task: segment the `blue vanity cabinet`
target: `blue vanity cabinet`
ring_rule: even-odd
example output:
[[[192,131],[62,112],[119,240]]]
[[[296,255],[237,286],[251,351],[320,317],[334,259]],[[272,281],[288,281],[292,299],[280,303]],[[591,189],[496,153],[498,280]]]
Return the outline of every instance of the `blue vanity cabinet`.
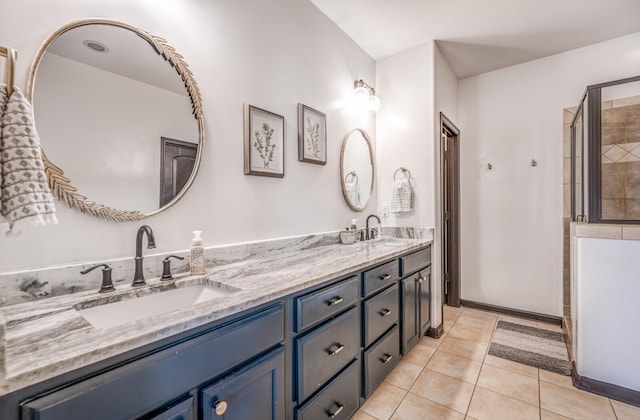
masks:
[[[201,392],[201,407],[203,420],[214,420],[218,419],[233,420],[259,419],[272,420],[285,419],[284,370],[284,357],[283,348],[279,348],[226,377],[209,386],[205,387]]]
[[[224,322],[219,327],[195,337],[185,338],[176,344],[104,371],[100,371],[87,378],[79,378],[69,385],[22,402],[21,419],[61,420],[84,419],[103,420],[138,418],[179,419],[187,420],[195,417],[195,412],[188,401],[202,385],[222,377],[215,383],[223,384],[227,380],[235,385],[241,382],[253,386],[254,392],[263,383],[238,373],[230,377],[228,372],[245,372],[241,368],[269,349],[282,349],[284,338],[284,306],[280,303],[262,310]],[[279,365],[268,374],[274,378],[274,386],[281,387],[276,391],[271,387],[262,386],[260,398],[271,401],[273,394],[280,398],[284,395],[284,374],[280,355]]]
[[[406,355],[419,339],[431,326],[430,320],[431,294],[430,284],[431,272],[431,245],[423,249],[401,257],[401,271],[403,277],[400,282],[401,288],[401,306],[402,310],[401,335],[401,342],[402,354]]]

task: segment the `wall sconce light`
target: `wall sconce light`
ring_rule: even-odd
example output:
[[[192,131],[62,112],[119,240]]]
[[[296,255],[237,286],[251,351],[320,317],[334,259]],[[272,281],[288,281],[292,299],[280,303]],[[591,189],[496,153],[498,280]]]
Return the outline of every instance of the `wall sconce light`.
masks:
[[[354,90],[353,94],[354,102],[357,107],[361,109],[365,109],[369,111],[374,113],[378,111],[380,107],[380,100],[375,94],[375,89],[369,85],[361,79],[354,82]]]

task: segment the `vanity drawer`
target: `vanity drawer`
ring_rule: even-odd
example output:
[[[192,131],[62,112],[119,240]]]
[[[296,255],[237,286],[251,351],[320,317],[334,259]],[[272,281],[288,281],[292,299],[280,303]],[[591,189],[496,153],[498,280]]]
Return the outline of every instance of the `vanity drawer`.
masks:
[[[299,332],[340,311],[357,302],[358,287],[357,280],[357,276],[352,277],[337,284],[329,286],[319,290],[295,299],[295,305],[296,309],[295,318],[295,331]]]
[[[399,276],[399,267],[398,260],[396,259],[372,269],[364,272],[363,283],[363,296],[367,296],[374,292],[387,286],[398,280]]]
[[[303,406],[297,410],[296,420],[313,420],[325,418],[348,419],[355,414],[359,406],[359,368],[360,362],[356,360],[342,373],[335,379],[329,383],[325,389]]]
[[[365,325],[364,332],[364,347],[366,348],[371,344],[394,324],[398,321],[399,302],[398,295],[398,285],[396,284],[365,301],[363,305],[363,316]]]
[[[297,402],[303,402],[351,361],[355,358],[359,350],[360,325],[357,307],[352,309],[330,321],[324,325],[304,335],[296,340],[297,378]]]
[[[68,420],[71,412],[78,419],[106,420],[126,418],[136,418],[164,405],[178,396],[189,392],[201,384],[237,366],[267,349],[275,346],[284,340],[284,313],[282,304],[240,318],[220,328],[147,356],[28,402],[22,405],[22,419],[58,420]]]
[[[400,259],[402,262],[402,276],[405,276],[416,271],[426,267],[431,264],[431,246],[429,246],[422,250],[417,251],[405,256],[401,257]]]
[[[369,396],[393,369],[399,361],[399,331],[398,326],[396,326],[368,350],[364,354],[364,368],[365,374],[364,381],[365,397]]]

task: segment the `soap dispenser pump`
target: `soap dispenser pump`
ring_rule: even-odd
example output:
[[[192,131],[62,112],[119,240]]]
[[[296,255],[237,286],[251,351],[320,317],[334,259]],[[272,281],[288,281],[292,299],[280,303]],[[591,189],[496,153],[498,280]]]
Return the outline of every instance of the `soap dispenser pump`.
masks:
[[[203,243],[201,235],[202,231],[196,230],[192,232],[194,236],[192,240],[192,244],[190,256],[190,268],[191,274],[205,274],[205,265],[204,250]]]

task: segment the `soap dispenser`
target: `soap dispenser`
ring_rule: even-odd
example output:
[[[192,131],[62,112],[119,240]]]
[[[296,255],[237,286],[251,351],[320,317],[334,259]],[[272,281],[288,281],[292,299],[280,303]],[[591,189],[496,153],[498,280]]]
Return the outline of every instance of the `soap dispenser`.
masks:
[[[192,244],[190,256],[190,270],[191,274],[205,274],[205,266],[204,249],[201,235],[202,231],[196,230],[192,232],[194,236],[192,240]]]

